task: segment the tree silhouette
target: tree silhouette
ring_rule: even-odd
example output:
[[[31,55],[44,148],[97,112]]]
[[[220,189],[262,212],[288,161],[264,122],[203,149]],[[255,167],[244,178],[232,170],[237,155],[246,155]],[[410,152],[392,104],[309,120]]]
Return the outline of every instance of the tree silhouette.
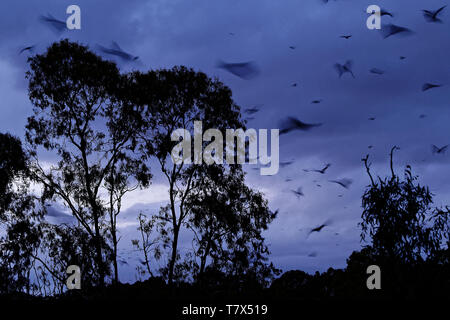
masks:
[[[6,221],[7,217],[6,214],[16,197],[17,193],[12,190],[12,185],[15,179],[19,176],[25,177],[28,173],[27,162],[27,157],[23,151],[21,141],[9,134],[0,133],[0,212],[0,220]]]
[[[35,198],[29,191],[29,184],[28,155],[23,151],[21,141],[12,135],[0,133],[0,223],[6,228],[6,234],[0,240],[0,293],[19,292],[23,290],[29,293],[31,292],[30,272],[33,267],[33,253],[39,245],[42,232],[37,224],[43,216],[43,210],[36,205]]]
[[[266,278],[270,278],[276,270],[271,268],[265,269],[257,269],[256,264],[260,263],[264,264],[265,258],[268,253],[261,232],[267,229],[269,224],[277,216],[268,209],[268,205],[262,194],[251,189],[246,185],[244,180],[245,176],[240,166],[230,166],[229,172],[224,172],[220,166],[210,165],[202,171],[198,171],[193,181],[193,192],[187,197],[186,202],[192,213],[188,220],[187,225],[193,232],[195,236],[193,243],[195,247],[195,255],[199,260],[199,265],[195,269],[199,271],[194,275],[201,284],[208,258],[210,258],[209,272],[216,270],[224,272],[228,275],[248,275],[252,272],[250,266],[254,267],[252,276],[258,277],[258,283],[266,284]],[[237,252],[246,253],[239,256]]]
[[[117,256],[116,216],[120,213],[120,200],[123,194],[135,187],[129,187],[130,179],[134,177],[137,185],[148,185],[150,177],[148,168],[137,159],[133,158],[136,146],[135,133],[140,127],[136,116],[137,110],[118,97],[127,89],[126,78],[121,76],[115,64],[103,60],[81,45],[64,40],[52,45],[45,54],[35,56],[29,59],[30,71],[26,74],[29,81],[29,97],[34,106],[34,115],[28,118],[26,137],[32,148],[33,164],[32,169],[33,177],[44,186],[43,200],[61,199],[79,223],[94,241],[99,285],[103,286],[109,263],[103,249],[107,237],[112,238],[113,250],[114,280],[118,281]],[[55,152],[58,158],[57,164],[47,168],[41,165],[36,156],[37,146]],[[99,195],[103,189],[110,196],[105,199]]]
[[[404,263],[410,264],[422,260],[424,256],[429,257],[436,253],[449,240],[448,227],[450,211],[446,209],[432,207],[432,195],[428,188],[417,183],[418,176],[413,176],[411,166],[407,166],[404,172],[404,181],[395,174],[393,166],[393,154],[397,147],[391,149],[390,162],[391,176],[384,179],[379,178],[375,181],[371,175],[367,156],[363,160],[372,183],[362,196],[362,205],[363,209],[361,226],[362,230],[361,237],[363,241],[370,237],[373,248],[378,255],[391,258],[399,259]]]
[[[170,239],[166,239],[166,246],[172,247],[167,268],[167,276],[169,284],[173,283],[176,263],[179,259],[178,244],[180,230],[188,218],[191,212],[186,200],[190,194],[194,192],[194,178],[197,171],[202,169],[204,165],[194,164],[190,165],[173,163],[169,156],[176,143],[171,140],[171,135],[177,128],[183,128],[193,133],[194,121],[202,121],[204,128],[215,128],[224,133],[226,128],[238,128],[243,127],[240,117],[239,107],[235,105],[231,97],[231,91],[220,82],[209,78],[205,74],[182,67],[176,67],[170,70],[150,71],[146,73],[137,73],[133,74],[135,86],[133,96],[137,104],[142,106],[144,118],[149,130],[142,135],[143,144],[146,155],[155,155],[169,184],[169,205],[161,210],[159,221],[164,223],[166,228],[164,234],[171,235]]]
[[[138,217],[139,226],[138,228],[141,238],[131,240],[132,244],[137,250],[142,252],[144,256],[144,260],[140,263],[145,266],[145,273],[141,266],[138,266],[138,272],[141,274],[145,274],[146,271],[152,278],[154,276],[151,270],[150,255],[154,254],[157,259],[161,258],[160,257],[160,251],[158,246],[157,246],[159,238],[153,239],[152,236],[156,221],[155,216],[149,219],[146,215],[140,213]]]
[[[213,128],[225,135],[227,128],[246,129],[238,106],[234,103],[230,89],[216,79],[184,67],[121,74],[114,63],[105,61],[81,45],[64,40],[54,44],[44,53],[29,59],[29,96],[34,108],[26,127],[26,151],[17,137],[0,133],[0,222],[3,234],[0,239],[0,294],[54,295],[56,299],[77,297],[65,291],[66,267],[74,264],[81,267],[84,298],[94,299],[103,294],[131,299],[139,296],[151,300],[162,296],[205,297],[226,295],[259,296],[287,299],[371,298],[448,296],[450,288],[450,208],[433,206],[433,196],[428,187],[421,185],[408,164],[401,178],[394,169],[394,146],[390,154],[390,175],[384,178],[372,176],[368,155],[363,160],[370,182],[362,195],[361,238],[363,249],[351,254],[344,269],[308,274],[302,271],[289,271],[276,280],[279,271],[269,260],[270,253],[263,234],[278,213],[271,211],[263,193],[248,187],[242,164],[234,164],[241,152],[226,145],[214,154],[233,153],[224,164],[199,162],[203,155],[194,153],[194,163],[178,163],[169,157],[178,141],[172,141],[172,133],[181,127],[201,141],[203,132],[195,131],[194,121],[202,121],[203,131]],[[140,275],[147,273],[151,278],[130,286],[119,283],[118,254],[119,233],[117,224],[124,196],[138,188],[148,187],[152,177],[149,168],[156,158],[168,183],[169,202],[152,216],[138,215],[140,238],[132,240],[132,245],[144,255],[137,269]],[[56,201],[62,202],[78,223],[52,223],[50,207]],[[383,290],[368,290],[365,285],[367,267],[373,264],[381,266]],[[191,248],[183,252],[178,245],[182,230],[191,236]],[[50,164],[37,157],[42,148],[50,152],[57,162]],[[167,264],[157,272],[153,263],[164,255],[168,255]],[[43,188],[40,195],[31,190],[32,182]],[[106,279],[112,279],[114,285],[105,288]],[[202,141],[203,150],[210,142]],[[191,150],[196,143],[191,139]]]
[[[364,260],[371,264],[378,264],[384,271],[384,296],[417,296],[423,294],[425,287],[428,295],[442,292],[444,287],[442,282],[431,290],[436,283],[430,270],[434,268],[436,273],[447,270],[440,279],[446,279],[450,274],[444,260],[436,264],[439,259],[448,254],[450,215],[449,207],[439,208],[433,207],[433,196],[428,187],[420,185],[417,181],[418,177],[413,175],[411,166],[407,165],[404,171],[404,180],[395,174],[393,163],[393,155],[397,147],[392,147],[390,155],[390,167],[391,175],[383,179],[379,177],[375,180],[370,172],[370,165],[367,157],[363,159],[366,169],[371,181],[362,198],[363,213],[360,225],[362,229],[361,240],[371,242],[361,253],[353,253],[348,262],[356,278],[358,272],[362,273],[368,267],[354,262],[358,260]]]

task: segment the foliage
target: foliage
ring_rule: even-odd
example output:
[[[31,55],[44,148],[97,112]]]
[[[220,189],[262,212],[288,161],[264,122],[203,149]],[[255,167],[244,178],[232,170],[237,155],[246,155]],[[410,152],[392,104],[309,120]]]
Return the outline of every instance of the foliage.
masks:
[[[402,263],[413,264],[433,255],[441,249],[449,239],[450,212],[448,208],[444,209],[432,207],[433,197],[428,187],[420,185],[417,181],[418,177],[413,175],[410,165],[405,168],[403,180],[394,173],[392,157],[396,146],[391,150],[391,176],[383,179],[379,177],[376,181],[372,179],[367,161],[368,158],[364,159],[372,183],[367,189],[362,197],[362,205],[363,209],[361,226],[362,230],[361,238],[366,241],[370,237],[372,248],[377,255],[393,259],[399,259]]]

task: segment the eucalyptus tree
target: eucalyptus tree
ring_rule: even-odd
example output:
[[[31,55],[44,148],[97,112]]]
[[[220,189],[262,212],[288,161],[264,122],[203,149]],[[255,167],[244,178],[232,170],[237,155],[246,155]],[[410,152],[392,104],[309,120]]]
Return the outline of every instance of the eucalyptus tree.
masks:
[[[118,282],[117,259],[117,217],[121,208],[121,199],[125,193],[138,186],[148,186],[151,176],[148,167],[136,157],[136,132],[140,130],[139,110],[123,99],[128,89],[127,77],[121,74],[114,63],[104,60],[80,44],[63,40],[50,46],[46,52],[29,58],[30,69],[27,73],[29,84],[29,98],[33,105],[33,115],[29,117],[26,129],[26,136],[32,158],[32,175],[43,187],[43,200],[57,200],[63,202],[77,221],[80,227],[88,234],[94,245],[96,269],[98,273],[98,285],[103,286],[109,268],[110,262],[104,248],[108,246],[108,240],[111,239],[113,249],[114,281]],[[51,160],[46,162],[38,160],[38,152],[43,150],[49,152]]]
[[[144,121],[149,129],[141,135],[141,151],[149,157],[154,155],[168,184],[169,198],[168,204],[162,207],[157,217],[155,228],[160,234],[163,248],[169,249],[168,264],[163,270],[171,286],[179,272],[189,271],[193,272],[197,265],[199,274],[203,273],[208,259],[215,255],[233,252],[248,246],[251,241],[263,241],[261,233],[274,218],[261,194],[252,191],[245,186],[244,175],[238,159],[242,156],[242,149],[237,149],[235,145],[224,145],[220,138],[226,135],[228,129],[245,130],[245,124],[241,117],[239,106],[233,101],[231,90],[218,80],[209,78],[206,74],[182,66],[169,69],[150,71],[144,73],[136,72],[131,76],[134,87],[133,97],[135,104],[140,106]],[[179,238],[182,228],[190,230],[194,233],[194,255],[199,260],[199,264],[184,265],[180,261]],[[248,146],[249,141],[233,135],[232,139],[238,139]],[[206,158],[202,150],[208,150],[210,156]],[[241,245],[231,244],[238,239]],[[186,148],[176,148],[181,144]],[[226,152],[226,162],[222,161]],[[225,250],[226,245],[230,251]]]

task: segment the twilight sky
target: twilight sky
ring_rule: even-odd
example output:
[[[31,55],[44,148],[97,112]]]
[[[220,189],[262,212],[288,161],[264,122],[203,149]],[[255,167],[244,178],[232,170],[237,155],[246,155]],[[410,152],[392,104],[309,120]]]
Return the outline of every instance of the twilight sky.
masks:
[[[446,8],[441,15],[443,23],[428,23],[423,17],[421,9],[435,10],[447,4],[442,0],[399,0],[395,1],[337,0],[324,4],[322,0],[223,0],[219,1],[197,0],[62,1],[22,1],[2,0],[0,4],[0,132],[9,132],[22,137],[27,116],[31,114],[31,105],[28,99],[25,78],[27,53],[18,54],[21,48],[36,44],[36,53],[42,52],[54,41],[65,38],[88,45],[95,51],[97,44],[107,46],[114,40],[126,51],[138,56],[140,61],[126,64],[119,62],[122,70],[168,68],[178,65],[184,65],[218,78],[232,89],[234,99],[243,109],[262,104],[261,109],[247,125],[251,128],[278,128],[279,120],[287,116],[294,116],[307,123],[324,123],[321,127],[305,132],[293,132],[280,136],[280,161],[295,161],[274,176],[262,176],[248,165],[248,183],[266,194],[271,208],[281,211],[265,235],[272,252],[271,259],[281,270],[300,269],[310,272],[325,270],[329,267],[344,267],[346,259],[352,251],[360,249],[358,222],[361,214],[361,196],[369,181],[360,159],[369,153],[373,163],[373,173],[383,175],[388,173],[388,152],[393,145],[401,146],[395,157],[397,171],[410,164],[422,183],[427,184],[435,195],[435,205],[450,204],[449,154],[432,155],[431,143],[441,147],[450,143],[450,107],[448,103],[450,84],[449,39],[450,8]],[[128,196],[120,219],[121,257],[128,262],[121,265],[121,281],[134,281],[138,254],[131,252],[130,239],[136,238],[136,216],[141,211],[151,215],[169,198],[166,183],[156,166],[152,171],[156,174],[150,189],[134,192]],[[365,8],[374,3],[394,14],[382,17],[382,24],[392,23],[409,28],[414,32],[406,37],[397,35],[384,39],[378,30],[367,30]],[[49,13],[61,20],[67,19],[66,9],[71,3],[81,7],[81,30],[66,31],[58,36],[39,21],[39,16]],[[262,72],[253,80],[244,80],[215,67],[218,60],[230,62],[254,61]],[[353,59],[355,79],[345,73],[340,80],[332,65]],[[72,219],[61,214],[66,210],[56,203],[48,219],[60,222]],[[308,230],[331,218],[333,224],[307,238]],[[354,182],[347,190],[327,180],[350,178]],[[327,162],[332,164],[324,175],[302,170],[322,168]],[[422,92],[422,85],[427,82],[443,86]],[[299,199],[290,191],[301,186],[305,196]],[[190,249],[186,234],[180,247]],[[369,73],[372,68],[384,70],[384,75]],[[54,159],[47,154],[42,157],[49,165]],[[342,39],[340,35],[352,35],[351,39]],[[310,101],[322,99],[322,103],[314,104]]]

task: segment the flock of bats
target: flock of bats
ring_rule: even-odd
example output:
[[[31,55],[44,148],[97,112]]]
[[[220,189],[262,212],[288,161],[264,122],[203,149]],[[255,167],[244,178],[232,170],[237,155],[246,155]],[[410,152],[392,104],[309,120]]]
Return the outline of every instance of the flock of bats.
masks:
[[[218,61],[216,67],[224,70],[238,77],[246,80],[250,80],[258,76],[260,72],[259,68],[255,62],[251,61],[236,63],[230,63],[222,61]],[[280,136],[295,131],[307,131],[322,126],[322,123],[306,123],[295,117],[289,116],[279,122]],[[130,62],[137,61],[139,57],[123,50],[114,40],[109,47],[97,45],[97,49],[104,54],[117,57],[124,62]],[[40,21],[55,32],[60,34],[67,30],[66,22],[58,19],[49,14],[45,16],[40,16]],[[413,31],[408,28],[390,23],[382,27],[381,31],[382,35],[385,39],[392,36],[412,33]],[[352,60],[347,60],[343,64],[335,63],[333,67],[340,79],[347,74],[353,78],[355,78],[352,68],[353,64]],[[430,23],[442,23],[440,16],[446,7],[446,5],[436,10],[423,10],[423,15],[426,21]],[[261,104],[253,107],[245,109],[244,113],[248,115],[247,120],[253,120],[255,115],[261,110]],[[339,180],[327,180],[331,183],[334,183],[346,189],[348,189],[352,183],[351,179],[344,178]],[[308,235],[316,232],[320,232],[332,223],[330,219],[318,226],[310,229]],[[440,147],[432,144],[431,148],[432,154],[443,154],[448,150],[448,145]],[[312,172],[324,175],[331,164],[327,163],[322,169],[304,169],[305,172]],[[443,86],[441,84],[431,83],[424,83],[422,87],[422,91],[426,91]],[[35,49],[37,45],[30,45],[20,49],[19,54],[26,52],[32,53]],[[299,187],[295,190],[291,190],[292,194],[299,198],[304,196],[303,189]],[[382,75],[386,72],[377,68],[372,68],[368,72],[378,75]],[[394,14],[382,8],[380,15],[385,16],[394,17]],[[281,168],[287,166],[293,163],[293,161],[288,161],[280,163]],[[353,36],[351,35],[341,35],[340,38],[348,40]],[[314,104],[320,104],[323,99],[317,99],[310,102]],[[314,252],[307,255],[314,258],[318,255]],[[289,50],[295,50],[297,47],[290,45]],[[291,87],[297,87],[298,83],[293,83]],[[400,56],[400,61],[407,58],[404,56]],[[235,33],[229,32],[229,36],[235,36]],[[330,0],[321,0],[326,4]],[[286,182],[293,181],[287,177]],[[369,120],[375,120],[375,117],[370,117]],[[426,115],[421,115],[420,118],[426,117]],[[369,145],[369,150],[373,147]],[[318,183],[317,187],[322,187]]]

